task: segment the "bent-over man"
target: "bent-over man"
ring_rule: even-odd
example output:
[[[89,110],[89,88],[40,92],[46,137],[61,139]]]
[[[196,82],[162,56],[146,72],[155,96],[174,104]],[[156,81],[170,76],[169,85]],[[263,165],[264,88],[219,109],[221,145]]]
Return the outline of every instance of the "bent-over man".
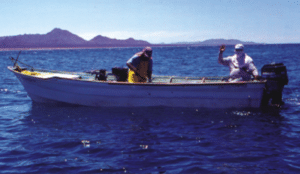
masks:
[[[152,49],[149,47],[145,47],[142,51],[137,53],[130,58],[127,62],[126,65],[129,67],[128,80],[129,83],[143,82],[147,82],[147,78],[149,82],[151,82],[152,76],[152,68],[153,64],[152,55]]]

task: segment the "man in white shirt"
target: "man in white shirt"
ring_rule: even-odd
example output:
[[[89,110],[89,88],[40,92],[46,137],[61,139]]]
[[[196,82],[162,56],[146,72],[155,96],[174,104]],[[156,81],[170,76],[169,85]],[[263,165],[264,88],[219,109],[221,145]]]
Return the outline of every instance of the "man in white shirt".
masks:
[[[223,53],[225,50],[225,45],[220,46],[220,51],[218,61],[221,65],[229,66],[230,70],[230,81],[247,81],[251,79],[251,75],[253,75],[256,80],[258,77],[258,72],[253,62],[253,59],[245,53],[244,52],[244,47],[242,44],[239,44],[235,45],[235,53],[233,56],[229,56],[225,58],[223,58]]]

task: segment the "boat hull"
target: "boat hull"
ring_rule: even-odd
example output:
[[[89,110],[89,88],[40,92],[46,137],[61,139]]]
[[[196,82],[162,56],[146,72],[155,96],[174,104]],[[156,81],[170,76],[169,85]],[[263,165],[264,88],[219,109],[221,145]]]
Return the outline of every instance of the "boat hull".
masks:
[[[130,107],[153,106],[186,107],[191,107],[196,108],[200,107],[211,108],[243,108],[247,107],[256,108],[260,107],[265,83],[261,82],[255,82],[231,83],[227,82],[217,83],[179,83],[175,84],[169,83],[143,83],[135,84],[123,82],[117,82],[91,81],[79,79],[72,79],[58,78],[56,77],[44,79],[24,74],[11,70],[13,71],[24,87],[30,97],[33,101],[47,103],[59,102],[80,105],[100,107]]]

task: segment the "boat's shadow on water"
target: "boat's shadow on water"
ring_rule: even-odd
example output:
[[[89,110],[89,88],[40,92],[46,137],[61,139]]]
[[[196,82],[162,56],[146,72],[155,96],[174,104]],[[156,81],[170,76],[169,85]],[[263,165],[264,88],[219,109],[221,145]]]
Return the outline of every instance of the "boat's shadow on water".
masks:
[[[196,125],[201,125],[216,121],[227,122],[231,122],[237,120],[241,122],[246,121],[257,121],[273,119],[280,121],[282,117],[280,113],[280,109],[275,109],[271,107],[256,109],[251,108],[237,109],[219,109],[197,108],[183,108],[161,107],[94,107],[90,107],[70,105],[51,105],[32,102],[32,109],[29,112],[29,119],[33,119],[40,122],[42,124],[44,123],[48,125],[51,123],[55,124],[72,120],[72,122],[80,123],[81,126],[90,126],[97,124],[113,123],[116,125],[122,126],[127,123],[130,124],[139,124],[145,120],[153,122],[153,124],[157,124],[159,122],[167,125],[171,123],[175,126],[179,126],[187,123],[189,126]],[[136,123],[131,121],[137,121]]]

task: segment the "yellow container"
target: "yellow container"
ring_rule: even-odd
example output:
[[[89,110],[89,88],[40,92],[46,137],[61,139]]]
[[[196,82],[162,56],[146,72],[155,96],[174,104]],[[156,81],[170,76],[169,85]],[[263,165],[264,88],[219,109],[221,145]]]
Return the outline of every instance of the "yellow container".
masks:
[[[20,73],[22,73],[28,75],[36,76],[41,75],[40,73],[28,71],[29,70],[25,70]]]

